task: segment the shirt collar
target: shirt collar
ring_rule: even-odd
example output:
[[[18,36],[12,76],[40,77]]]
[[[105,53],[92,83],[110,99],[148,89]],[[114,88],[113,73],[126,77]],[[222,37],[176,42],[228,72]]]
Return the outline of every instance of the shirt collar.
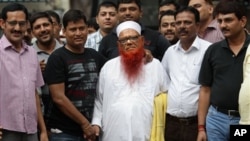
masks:
[[[14,45],[13,47],[12,43],[9,42],[9,41],[4,34],[3,34],[1,39],[2,43],[4,49],[10,48],[14,48]],[[24,50],[28,50],[28,46],[23,40],[22,42],[22,46]]]
[[[243,48],[247,48],[249,43],[250,43],[250,35],[246,32],[245,31],[246,37],[246,39],[244,43]],[[228,39],[225,39],[221,41],[221,46],[224,48],[229,48],[229,46],[227,40]]]
[[[33,48],[38,52],[36,53],[44,52],[44,51],[40,49],[37,45],[37,41],[35,41],[33,45]],[[57,41],[59,40],[54,39],[56,43],[55,46],[54,50],[58,49],[59,47],[64,46]]]
[[[214,21],[213,19],[207,27],[207,29],[219,29],[219,25],[216,19],[214,19]]]
[[[99,28],[96,34],[98,40],[97,43],[100,43],[103,37],[100,30]]]
[[[200,39],[197,35],[191,46],[187,51],[189,51],[195,49],[199,50],[202,45],[200,45],[199,41]],[[183,50],[180,43],[180,39],[175,45],[173,45],[175,50]]]

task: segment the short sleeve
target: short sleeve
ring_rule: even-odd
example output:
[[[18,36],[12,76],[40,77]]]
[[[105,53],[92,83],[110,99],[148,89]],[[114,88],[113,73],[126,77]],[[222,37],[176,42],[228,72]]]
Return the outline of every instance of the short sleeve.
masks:
[[[212,50],[211,47],[209,47],[206,52],[203,59],[199,75],[199,83],[202,85],[207,86],[211,86],[212,82],[213,75],[213,71],[211,61],[211,54]]]
[[[51,84],[55,84],[65,82],[65,73],[64,73],[66,68],[64,64],[64,60],[63,59],[60,55],[53,53],[52,53],[49,58],[46,66],[45,71],[44,78],[45,76],[45,82],[50,85]]]

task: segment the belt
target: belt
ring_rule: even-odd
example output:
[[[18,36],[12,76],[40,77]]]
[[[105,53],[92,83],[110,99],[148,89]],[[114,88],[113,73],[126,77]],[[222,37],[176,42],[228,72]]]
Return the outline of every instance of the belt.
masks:
[[[213,105],[212,106],[219,112],[220,112],[229,116],[240,117],[239,111],[235,110],[231,110],[223,109],[217,106]]]
[[[198,121],[198,120],[197,116],[194,116],[185,118],[181,118],[173,116],[169,114],[166,114],[166,119],[169,120],[170,120],[181,123],[181,124],[188,125],[195,123],[199,122]]]

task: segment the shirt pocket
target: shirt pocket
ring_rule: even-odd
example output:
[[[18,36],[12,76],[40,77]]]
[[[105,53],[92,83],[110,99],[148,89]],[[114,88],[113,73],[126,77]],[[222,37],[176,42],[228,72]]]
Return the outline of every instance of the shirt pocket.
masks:
[[[191,63],[193,64],[190,64],[189,78],[190,82],[194,84],[198,84],[198,79],[200,71],[201,65],[201,60],[199,59],[193,59],[195,60]]]
[[[31,64],[30,63],[29,68],[27,68],[28,71],[27,72],[28,74],[27,75],[30,81],[32,82],[36,82],[37,78],[37,65],[33,64]]]

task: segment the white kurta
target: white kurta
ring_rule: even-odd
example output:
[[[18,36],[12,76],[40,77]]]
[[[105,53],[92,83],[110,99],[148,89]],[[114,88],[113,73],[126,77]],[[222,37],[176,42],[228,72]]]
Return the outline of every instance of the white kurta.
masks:
[[[131,86],[126,79],[120,63],[120,56],[107,62],[103,67],[100,74],[99,81],[98,91],[98,95],[95,101],[95,106],[93,119],[92,124],[98,125],[103,129],[102,141],[148,141],[150,137],[151,126],[153,110],[153,104],[154,98],[159,92],[167,90],[166,74],[160,62],[154,58],[152,62],[145,65],[143,70],[143,74],[140,80],[136,82]]]

